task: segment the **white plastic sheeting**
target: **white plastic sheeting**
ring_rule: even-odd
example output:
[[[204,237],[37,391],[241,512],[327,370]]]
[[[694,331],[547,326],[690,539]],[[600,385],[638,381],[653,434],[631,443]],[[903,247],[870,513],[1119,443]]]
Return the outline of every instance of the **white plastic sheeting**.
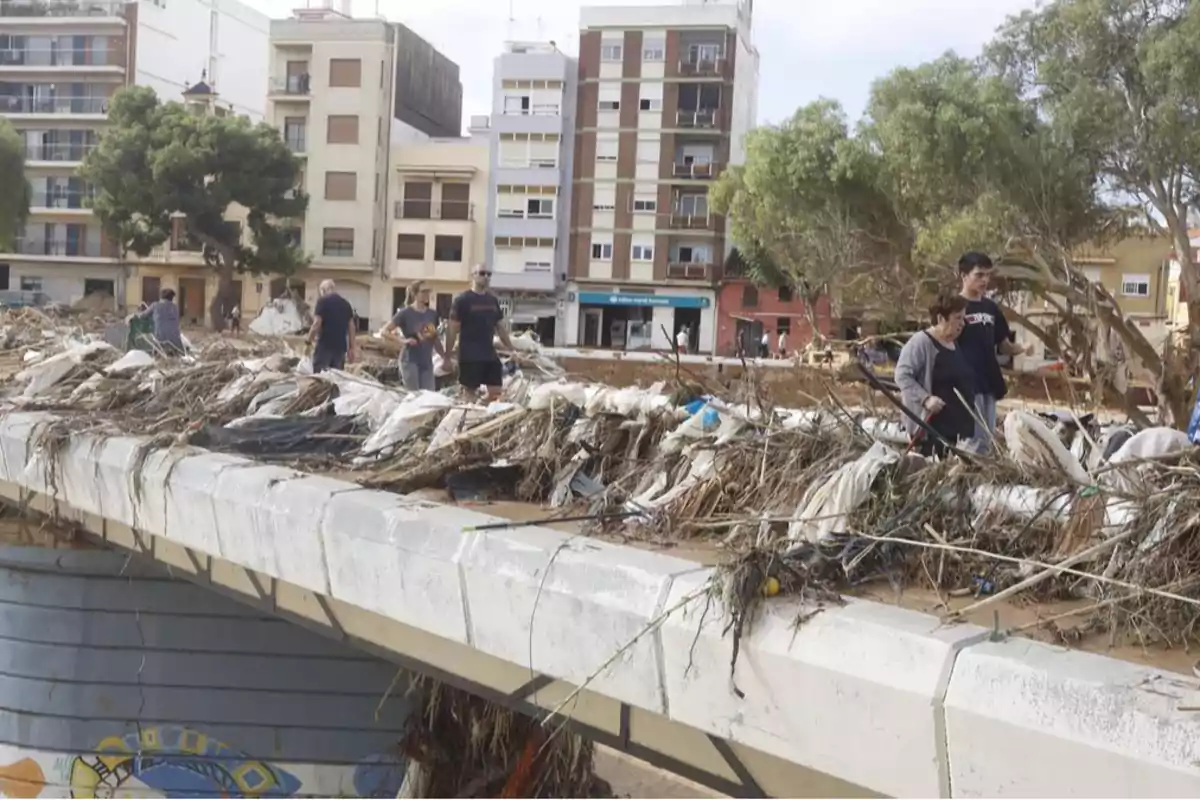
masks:
[[[367,458],[385,453],[398,444],[404,441],[422,426],[430,422],[440,413],[453,405],[454,401],[444,395],[435,392],[421,391],[405,397],[392,411],[381,426],[371,434],[362,447],[362,455]]]
[[[134,349],[129,351],[105,370],[107,375],[120,375],[134,372],[154,365],[155,361],[153,356],[146,352],[138,349]]]
[[[301,332],[304,328],[304,322],[294,301],[286,298],[273,300],[263,307],[259,314],[248,326],[251,332],[265,336],[280,336],[291,335]]]
[[[869,499],[875,479],[884,468],[896,464],[901,457],[897,451],[880,442],[875,442],[864,454],[854,461],[842,466],[825,481],[807,492],[788,528],[788,538],[793,541],[803,539],[815,543],[846,529],[848,515]]]
[[[62,352],[24,368],[14,378],[19,382],[28,382],[22,396],[31,399],[53,386],[66,377],[76,366],[99,352],[115,349],[105,342],[100,341],[74,344]]]
[[[1045,468],[1054,471],[1061,470],[1069,480],[1082,486],[1090,485],[1093,481],[1078,460],[1063,444],[1050,428],[1036,416],[1024,411],[1017,410],[1007,413],[1004,422],[1005,439],[1010,457],[1017,463],[1024,466]]]

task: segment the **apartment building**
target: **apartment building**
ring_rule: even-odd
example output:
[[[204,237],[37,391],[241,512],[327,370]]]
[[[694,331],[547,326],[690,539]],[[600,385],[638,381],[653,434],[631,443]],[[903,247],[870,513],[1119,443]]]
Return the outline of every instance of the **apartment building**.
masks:
[[[569,247],[578,68],[577,60],[560,52],[553,43],[509,42],[493,64],[493,106],[490,127],[491,159],[490,212],[487,216],[488,262],[494,269],[493,285],[514,329],[533,328],[544,343],[564,344],[566,338],[565,305],[557,296],[568,275]]]
[[[93,191],[75,172],[105,126],[109,99],[121,87],[134,84],[151,86],[165,99],[174,99],[205,76],[211,86],[230,84],[223,111],[262,117],[266,84],[267,17],[234,0],[141,0],[135,3],[106,0],[7,0],[0,4],[0,113],[20,132],[26,146],[27,176],[34,190],[30,218],[12,253],[0,253],[0,289],[21,291],[70,304],[91,293],[124,298],[126,270],[117,247],[105,238],[91,210]]]
[[[409,286],[418,280],[433,293],[433,301],[441,317],[448,318],[454,296],[469,287],[471,266],[485,261],[487,250],[487,203],[490,181],[490,147],[487,138],[431,140],[392,148],[393,215],[390,242],[394,249],[388,261],[382,284],[374,299],[377,306],[384,305],[372,317],[389,316],[406,304]]]
[[[711,353],[716,345],[716,288],[721,266],[733,243],[726,240],[724,220],[709,211],[707,192],[712,181],[726,166],[744,161],[744,136],[754,124],[757,111],[758,55],[751,42],[752,0],[683,0],[675,4],[632,7],[586,7],[582,9],[567,287],[564,299],[567,343],[583,346],[622,349],[671,347],[679,329],[688,330],[690,349]]]
[[[303,187],[310,199],[306,217],[298,223],[295,234],[302,248],[312,257],[311,267],[293,281],[303,284],[309,302],[315,302],[318,284],[327,277],[338,281],[339,291],[354,305],[363,326],[382,324],[390,307],[390,291],[373,304],[372,287],[384,288],[390,227],[389,207],[390,149],[395,144],[418,142],[440,133],[461,118],[461,85],[454,91],[458,68],[446,69],[442,58],[432,59],[429,46],[415,47],[406,29],[382,19],[354,19],[347,11],[324,7],[298,10],[292,18],[270,22],[268,119],[277,126],[295,154],[305,160]],[[411,85],[439,69],[452,76],[441,82],[446,91],[436,95]],[[442,66],[416,70],[410,63],[412,59]],[[426,101],[400,103],[400,98],[422,98]],[[437,102],[460,109],[438,108]],[[401,53],[399,40],[409,42]]]

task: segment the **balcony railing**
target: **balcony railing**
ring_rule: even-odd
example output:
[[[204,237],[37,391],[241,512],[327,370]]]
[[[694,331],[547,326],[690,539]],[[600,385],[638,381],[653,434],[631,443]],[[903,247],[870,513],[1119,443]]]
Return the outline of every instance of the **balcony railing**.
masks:
[[[13,1],[0,3],[0,17],[120,17],[124,15],[125,2],[109,2],[105,0],[81,0],[77,2],[66,2],[62,0],[11,0]]]
[[[672,262],[667,265],[667,278],[681,280],[697,280],[712,281],[714,265],[710,263],[692,262]]]
[[[289,76],[282,78],[271,78],[269,82],[269,93],[279,95],[287,95],[306,96],[310,94],[310,76],[306,74]]]
[[[0,113],[11,114],[106,114],[108,109],[108,99],[93,97],[70,97],[36,98],[6,96],[0,98]]]
[[[416,219],[458,221],[469,221],[474,220],[474,204],[467,201],[444,201],[437,203],[427,200],[401,200],[394,203],[394,219]]]
[[[66,144],[44,145],[27,146],[25,153],[26,159],[32,161],[67,162],[75,162],[82,161],[90,151],[96,148],[95,144],[74,145]]]
[[[64,239],[26,239],[22,238],[16,240],[14,244],[14,252],[19,254],[32,255],[78,257],[101,257],[101,245],[99,241],[84,241]]]
[[[561,113],[561,107],[557,104],[537,104],[529,108],[505,108],[502,115],[509,116],[559,116]]]
[[[677,210],[673,210],[669,215],[669,227],[673,229],[698,230],[706,229],[710,228],[712,220],[711,216],[707,212],[695,213],[687,213]]]
[[[717,109],[701,109],[699,110],[681,110],[677,111],[677,125],[681,128],[704,129],[711,129],[716,127]]]
[[[691,57],[680,60],[678,69],[680,76],[714,76],[723,74],[725,67],[725,59],[722,55],[714,57]]]
[[[715,164],[711,162],[693,163],[686,163],[674,162],[672,171],[674,177],[678,178],[701,179],[710,179],[716,176],[717,168]]]
[[[50,47],[48,48],[28,48],[0,50],[0,67],[9,66],[43,67],[124,66],[122,53],[108,48],[87,50],[83,49]]]
[[[30,208],[89,209],[93,206],[94,194],[90,192],[77,192],[64,191],[60,192],[34,192],[31,198]]]

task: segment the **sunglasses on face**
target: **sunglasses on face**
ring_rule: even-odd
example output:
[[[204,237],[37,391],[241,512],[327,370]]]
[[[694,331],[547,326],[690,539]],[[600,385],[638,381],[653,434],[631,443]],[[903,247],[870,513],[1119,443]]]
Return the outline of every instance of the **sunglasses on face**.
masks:
[[[480,271],[475,274],[480,277],[491,277],[493,273],[489,271]]]

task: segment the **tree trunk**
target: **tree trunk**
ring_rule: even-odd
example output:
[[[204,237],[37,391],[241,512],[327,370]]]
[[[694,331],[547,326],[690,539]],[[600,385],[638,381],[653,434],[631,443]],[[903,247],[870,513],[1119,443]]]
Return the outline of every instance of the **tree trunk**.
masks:
[[[210,304],[209,311],[211,328],[215,332],[220,332],[224,330],[225,321],[227,310],[231,308],[234,301],[233,294],[233,254],[219,249],[218,254],[219,262],[217,270],[218,280],[218,288]]]

